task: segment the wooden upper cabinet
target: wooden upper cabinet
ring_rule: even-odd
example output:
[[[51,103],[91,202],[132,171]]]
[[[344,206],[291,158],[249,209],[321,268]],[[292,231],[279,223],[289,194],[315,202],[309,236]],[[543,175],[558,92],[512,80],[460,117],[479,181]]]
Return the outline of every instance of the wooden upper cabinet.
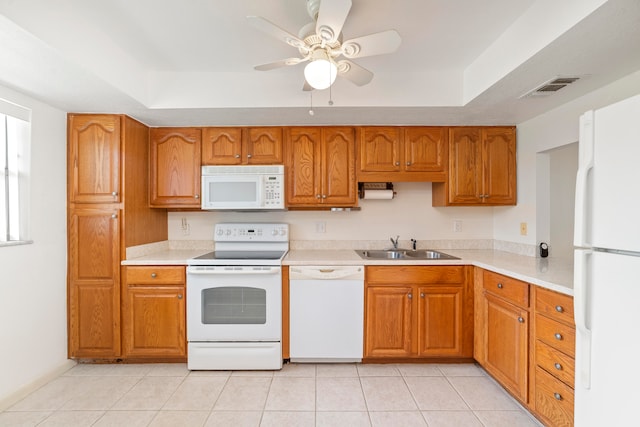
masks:
[[[232,165],[255,164],[283,164],[283,131],[281,127],[253,127],[249,128],[233,127],[211,127],[202,129],[202,165]]]
[[[404,167],[407,172],[436,172],[445,173],[447,158],[447,128],[441,127],[408,127],[404,129]]]
[[[249,128],[245,129],[243,159],[246,159],[247,164],[283,164],[283,129],[280,127],[257,127],[255,128]]]
[[[446,128],[442,127],[361,127],[359,131],[359,144],[358,181],[366,182],[375,181],[444,181],[446,176],[447,154],[447,137]]]
[[[449,158],[448,179],[446,183],[434,183],[433,190],[433,206],[474,205],[516,205],[516,136],[514,127],[455,127],[449,129],[449,147],[448,154]]]
[[[511,127],[501,127],[497,128],[486,128],[482,130],[483,150],[483,158],[484,164],[483,171],[484,175],[483,179],[484,191],[483,203],[506,205],[516,203],[516,141],[515,128]]]
[[[70,203],[109,203],[120,202],[120,156],[121,134],[121,117],[117,115],[100,115],[68,114],[68,198]]]
[[[357,193],[355,179],[355,137],[353,128],[347,127],[292,127],[287,130],[286,135],[286,177],[287,205],[291,207],[347,206],[355,206],[357,202]]]
[[[201,183],[201,128],[152,128],[150,134],[150,189],[151,195],[149,204],[153,207],[198,208],[202,205],[200,199]]]
[[[219,128],[206,128],[202,129],[202,165],[237,165],[242,163],[242,128],[227,127]]]
[[[359,172],[397,172],[401,170],[400,160],[401,148],[401,129],[396,127],[362,127],[360,130],[359,153]]]

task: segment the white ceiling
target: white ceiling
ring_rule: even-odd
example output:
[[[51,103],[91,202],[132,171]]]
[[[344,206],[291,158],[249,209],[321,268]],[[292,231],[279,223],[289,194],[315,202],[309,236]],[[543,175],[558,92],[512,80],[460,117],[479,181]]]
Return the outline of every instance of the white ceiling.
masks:
[[[252,66],[298,55],[295,49],[250,27],[245,16],[260,15],[294,34],[309,21],[305,0],[0,0],[0,84],[19,90],[66,111],[127,113],[150,125],[405,124],[517,124],[640,69],[640,0],[354,0],[343,31],[344,40],[388,29],[396,29],[403,39],[400,49],[392,54],[353,60],[376,74],[370,85],[358,87],[340,77],[331,90],[313,92],[314,116],[309,116],[310,94],[302,91],[303,64],[261,73]],[[582,80],[546,98],[518,97],[555,76],[578,75]],[[330,95],[335,105],[328,106]]]

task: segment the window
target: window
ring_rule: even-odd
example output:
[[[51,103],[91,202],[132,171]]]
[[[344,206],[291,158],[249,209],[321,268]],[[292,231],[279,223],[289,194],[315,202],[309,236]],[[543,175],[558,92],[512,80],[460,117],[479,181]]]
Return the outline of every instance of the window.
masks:
[[[27,202],[28,154],[30,135],[30,111],[9,102],[0,99],[0,245],[23,243],[27,243]]]

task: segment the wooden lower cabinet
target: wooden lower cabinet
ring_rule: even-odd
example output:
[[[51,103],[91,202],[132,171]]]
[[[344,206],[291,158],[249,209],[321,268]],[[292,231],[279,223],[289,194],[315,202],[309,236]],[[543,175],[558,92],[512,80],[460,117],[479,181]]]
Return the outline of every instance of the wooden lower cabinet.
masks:
[[[122,296],[122,303],[123,357],[128,358],[186,358],[186,317],[185,266],[130,266],[125,268]]]
[[[527,403],[528,377],[529,325],[529,314],[527,310],[516,306],[486,293],[485,297],[487,302],[486,345],[486,355],[485,368],[506,388],[522,401]]]
[[[120,212],[115,205],[92,205],[88,207],[73,208],[69,211],[68,240],[68,353],[71,358],[112,358],[120,356],[120,290],[119,286]]]
[[[471,358],[473,342],[473,298],[468,277],[470,267],[460,266],[398,266],[394,267],[372,266],[366,269],[364,358]]]

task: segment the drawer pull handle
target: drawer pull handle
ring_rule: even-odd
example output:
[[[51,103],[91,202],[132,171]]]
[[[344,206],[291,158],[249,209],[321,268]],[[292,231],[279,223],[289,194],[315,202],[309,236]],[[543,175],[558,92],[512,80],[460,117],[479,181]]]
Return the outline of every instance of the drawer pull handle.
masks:
[[[556,393],[558,392],[554,393],[554,398],[559,401],[563,400],[562,396],[558,393]]]
[[[562,370],[562,365],[559,363],[555,363],[554,365],[555,369],[560,370]]]
[[[559,333],[555,333],[554,335],[555,339],[560,340],[564,339],[563,338],[563,336]]]
[[[178,299],[182,299],[183,297],[183,295],[182,294],[178,294],[177,297]]]
[[[156,278],[157,276],[158,275],[154,272],[155,273],[151,273],[151,278]]]
[[[518,320],[519,323],[524,323],[524,318],[520,316],[519,316],[517,320]]]
[[[503,284],[502,283],[498,283],[497,286],[500,290],[501,289],[503,288]]]
[[[564,312],[564,308],[563,307],[558,305],[558,306],[555,307],[555,310],[560,313],[563,313]]]

